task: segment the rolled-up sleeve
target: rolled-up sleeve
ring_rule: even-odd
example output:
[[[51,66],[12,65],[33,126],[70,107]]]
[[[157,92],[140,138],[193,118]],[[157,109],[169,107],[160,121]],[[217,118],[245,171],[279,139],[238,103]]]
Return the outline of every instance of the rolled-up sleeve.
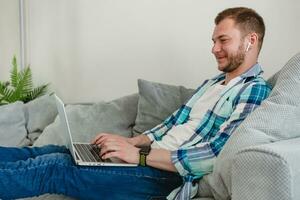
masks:
[[[149,130],[144,132],[144,134],[148,136],[151,141],[155,141],[153,140],[160,141],[163,137],[163,136],[167,134],[167,133],[174,125],[181,124],[187,121],[189,117],[189,113],[191,109],[191,108],[185,105],[182,105],[182,106],[166,119],[164,122]]]
[[[144,134],[150,138],[151,142],[155,140],[157,141],[161,140],[162,137],[167,133],[170,128],[172,128],[173,124],[171,119],[175,116],[173,115],[171,115],[162,123],[149,130],[146,131],[142,134]],[[177,112],[179,111],[174,111]]]

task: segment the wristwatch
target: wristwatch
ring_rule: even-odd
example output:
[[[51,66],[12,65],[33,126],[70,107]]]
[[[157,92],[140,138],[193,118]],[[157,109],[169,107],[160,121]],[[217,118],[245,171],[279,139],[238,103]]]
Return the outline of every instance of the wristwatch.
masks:
[[[151,150],[151,146],[142,146],[140,147],[139,156],[139,165],[143,166],[147,166],[146,161],[147,154],[148,156]]]

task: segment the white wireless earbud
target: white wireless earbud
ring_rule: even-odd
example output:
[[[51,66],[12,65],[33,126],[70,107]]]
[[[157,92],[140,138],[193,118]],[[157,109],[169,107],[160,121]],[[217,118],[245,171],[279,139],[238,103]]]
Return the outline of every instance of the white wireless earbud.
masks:
[[[251,43],[249,42],[246,49],[246,52],[248,52],[251,45]]]

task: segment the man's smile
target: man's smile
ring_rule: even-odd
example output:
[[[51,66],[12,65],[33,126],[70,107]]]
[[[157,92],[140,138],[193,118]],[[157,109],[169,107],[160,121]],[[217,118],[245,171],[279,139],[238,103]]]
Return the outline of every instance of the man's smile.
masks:
[[[227,59],[227,56],[225,55],[215,55],[215,57],[217,61],[218,62],[220,62],[218,63],[225,61],[223,60]]]

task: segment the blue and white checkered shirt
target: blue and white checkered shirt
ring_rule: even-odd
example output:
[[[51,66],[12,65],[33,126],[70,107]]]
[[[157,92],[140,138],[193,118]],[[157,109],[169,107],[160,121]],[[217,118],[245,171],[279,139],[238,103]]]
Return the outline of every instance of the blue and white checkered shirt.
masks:
[[[184,200],[189,199],[195,196],[197,192],[197,184],[192,184],[206,174],[212,172],[214,162],[217,156],[228,139],[233,132],[252,111],[260,105],[263,100],[267,98],[271,90],[271,88],[261,76],[262,70],[260,64],[256,64],[245,73],[231,80],[226,86],[216,104],[209,108],[198,125],[193,135],[186,141],[182,144],[178,150],[171,152],[171,159],[177,170],[184,180],[184,185],[174,190],[168,197],[168,199]],[[225,80],[225,72],[211,79],[207,80],[198,88],[190,99],[162,123],[144,133],[152,140],[160,141],[164,136],[168,134],[169,130],[178,125],[186,123],[189,119],[191,109],[197,100],[212,86]]]

